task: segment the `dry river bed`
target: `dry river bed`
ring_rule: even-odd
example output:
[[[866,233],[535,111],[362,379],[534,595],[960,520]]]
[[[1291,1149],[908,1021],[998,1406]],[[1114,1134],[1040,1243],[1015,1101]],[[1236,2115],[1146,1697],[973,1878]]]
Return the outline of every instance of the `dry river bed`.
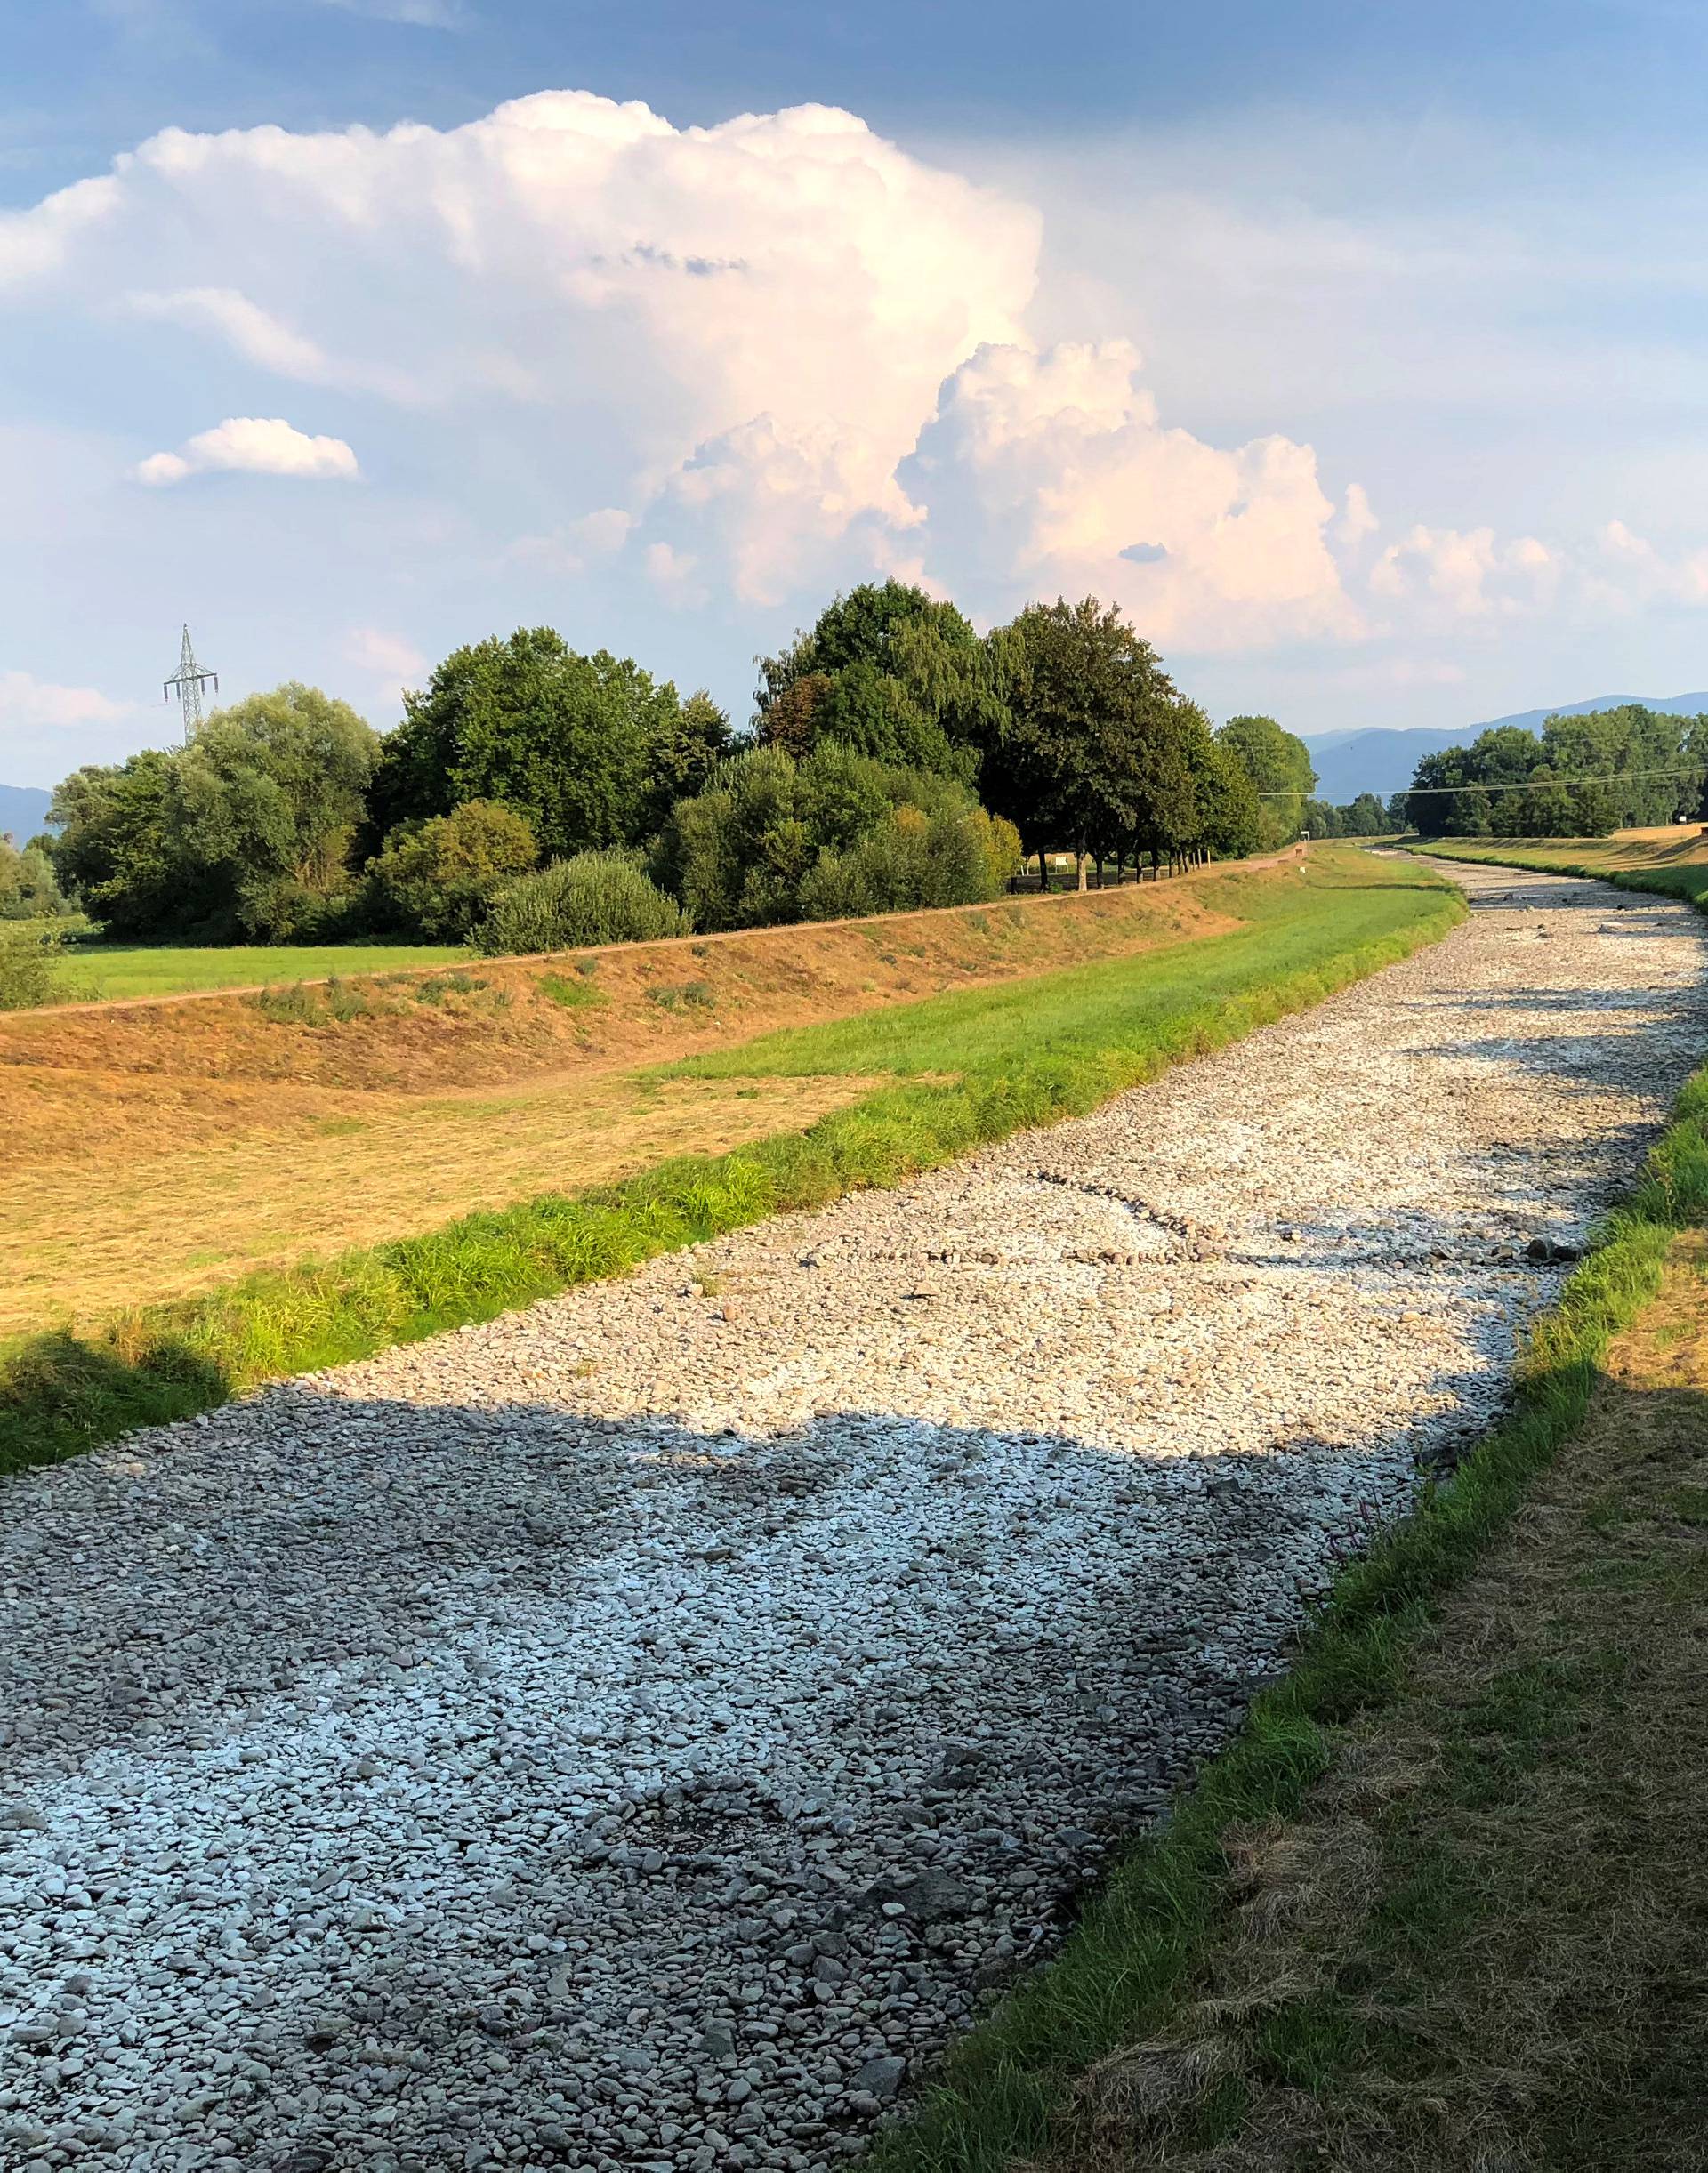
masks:
[[[901,1188],[756,1228],[497,1322],[265,1393],[0,1489],[0,2165],[86,2169],[570,2168],[823,2171],[858,2152],[931,2056],[1058,1933],[1084,1883],[1225,1737],[1335,1567],[1502,1404],[1518,1334],[1566,1272],[1559,1258],[1632,1171],[1707,1034],[1703,922],[1683,905],[1559,879],[1457,867],[1479,905],[1468,925],[1407,964],[1100,1109]]]

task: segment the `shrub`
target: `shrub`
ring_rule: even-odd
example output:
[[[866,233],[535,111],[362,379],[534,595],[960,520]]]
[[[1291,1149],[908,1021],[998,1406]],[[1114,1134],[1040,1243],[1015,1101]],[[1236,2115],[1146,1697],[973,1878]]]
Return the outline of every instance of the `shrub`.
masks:
[[[463,939],[488,913],[501,891],[537,864],[538,850],[534,830],[523,815],[496,801],[475,800],[463,802],[447,815],[401,824],[388,834],[382,849],[367,868],[373,917],[378,924],[429,942]]]
[[[940,775],[890,767],[834,742],[825,742],[798,763],[781,745],[767,745],[721,763],[703,793],[677,802],[658,848],[658,869],[703,927],[729,928],[972,902],[997,896],[1019,863],[1019,841],[1011,824],[989,817],[965,785]]]
[[[28,1009],[51,1002],[62,994],[63,932],[54,921],[44,918],[32,921],[0,920],[0,1010]]]
[[[470,938],[474,948],[487,955],[536,954],[592,945],[671,938],[692,932],[690,916],[649,878],[633,857],[617,850],[581,853],[521,877],[501,892],[488,916]]]

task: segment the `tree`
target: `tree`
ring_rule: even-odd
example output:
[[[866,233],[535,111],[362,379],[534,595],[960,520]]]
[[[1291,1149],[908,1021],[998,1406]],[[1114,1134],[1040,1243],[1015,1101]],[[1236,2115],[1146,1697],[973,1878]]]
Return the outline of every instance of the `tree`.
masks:
[[[205,940],[277,940],[332,930],[351,900],[350,848],[380,747],[377,736],[348,704],[293,681],[213,713],[183,749],[143,753],[117,766],[80,769],[58,787],[51,813],[61,829],[52,848],[55,873],[115,936],[188,935]]]
[[[398,825],[367,870],[375,922],[428,942],[461,941],[483,919],[502,890],[537,865],[539,849],[527,818],[498,801],[466,801],[448,815]]]
[[[1241,759],[1211,733],[1206,720],[1196,758],[1200,772],[1201,844],[1205,850],[1221,858],[1244,857],[1257,851],[1263,835],[1263,813],[1249,773]]]
[[[47,849],[48,840],[36,839],[19,849],[7,833],[0,833],[0,921],[20,921],[65,915],[70,909],[60,889]]]
[[[606,651],[579,656],[551,628],[536,628],[463,647],[438,666],[425,692],[405,695],[406,721],[388,737],[371,799],[368,833],[374,845],[400,821],[439,816],[472,799],[504,801],[527,817],[544,854],[561,858],[584,849],[636,845],[654,833],[674,798],[702,782],[728,744],[726,719],[704,693],[681,702],[673,685]]]
[[[1082,888],[1087,854],[1137,849],[1141,829],[1177,820],[1179,796],[1190,789],[1178,750],[1145,749],[1145,733],[1160,734],[1177,693],[1153,650],[1116,608],[1090,597],[1073,606],[1059,597],[1053,605],[1028,605],[1008,629],[1008,734],[987,761],[984,782],[989,803],[1014,821],[1029,849],[1069,847],[1079,863]]]
[[[1267,849],[1274,850],[1296,837],[1302,825],[1303,802],[1316,787],[1317,777],[1305,743],[1265,715],[1239,715],[1227,720],[1216,736],[1220,743],[1240,759],[1251,777],[1264,815],[1262,842]]]
[[[215,897],[211,933],[235,932],[250,940],[281,940],[326,930],[327,910],[349,890],[351,846],[380,751],[379,737],[350,705],[297,681],[213,712],[176,758],[177,786],[187,850]]]
[[[1004,722],[995,659],[957,608],[906,583],[890,580],[859,586],[833,600],[810,631],[802,632],[777,656],[761,657],[755,699],[757,739],[802,757],[826,740],[839,742],[881,762],[972,780],[983,750],[1000,735]]]
[[[81,897],[87,911],[115,938],[150,938],[191,926],[211,909],[213,900],[205,893],[204,873],[190,857],[181,817],[175,753],[148,750],[114,766],[84,766],[62,781],[54,792],[49,817],[57,829],[50,851],[58,883]]]
[[[1366,790],[1341,810],[1338,834],[1349,838],[1373,837],[1387,834],[1397,826],[1390,819],[1388,809],[1380,797]]]

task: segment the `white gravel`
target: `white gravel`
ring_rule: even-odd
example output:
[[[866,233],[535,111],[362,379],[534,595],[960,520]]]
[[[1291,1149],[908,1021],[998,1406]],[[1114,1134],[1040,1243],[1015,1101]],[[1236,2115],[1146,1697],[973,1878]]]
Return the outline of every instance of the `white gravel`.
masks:
[[[908,2073],[1059,1930],[1077,1887],[1226,1734],[1333,1567],[1501,1403],[1517,1334],[1564,1272],[1525,1257],[1531,1240],[1574,1244],[1640,1154],[1708,1032],[1702,922],[1683,906],[1562,881],[1463,868],[1483,909],[1441,946],[1108,1107],[904,1187],[760,1227],[496,1323],[287,1386],[0,1490],[0,2164],[11,2169],[465,2168],[826,2169],[858,2149]]]

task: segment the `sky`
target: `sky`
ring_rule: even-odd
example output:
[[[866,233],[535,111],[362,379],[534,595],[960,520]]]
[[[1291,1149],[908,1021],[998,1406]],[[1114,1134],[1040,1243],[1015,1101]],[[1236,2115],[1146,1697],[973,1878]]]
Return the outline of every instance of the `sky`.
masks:
[[[36,785],[176,736],[162,692],[186,620],[223,701],[293,677],[326,686],[384,728],[439,658],[462,642],[544,623],[748,713],[754,668],[841,587],[891,574],[955,599],[981,627],[1057,593],[1117,600],[1213,717],[1258,709],[1300,732],[1437,726],[1610,692],[1669,696],[1708,683],[1708,173],[1696,146],[1708,13],[1692,0],[1100,3],[817,6],[669,0],[0,0],[0,782]]]

